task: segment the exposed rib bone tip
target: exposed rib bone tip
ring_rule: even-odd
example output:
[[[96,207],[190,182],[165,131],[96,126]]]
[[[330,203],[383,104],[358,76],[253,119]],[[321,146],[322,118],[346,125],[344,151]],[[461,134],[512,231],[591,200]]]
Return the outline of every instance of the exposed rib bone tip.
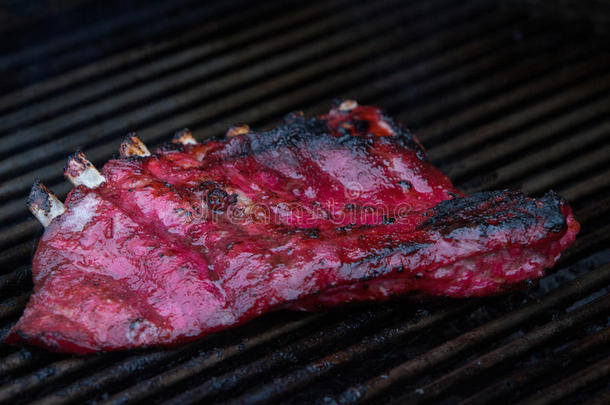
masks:
[[[106,180],[94,166],[91,162],[87,160],[85,156],[81,151],[78,151],[69,157],[66,165],[64,169],[64,175],[73,185],[77,186],[82,185],[91,188],[96,187],[105,182]]]
[[[136,136],[135,131],[127,135],[123,140],[120,146],[120,156],[125,157],[136,156],[143,157],[150,156],[150,152],[144,143]]]
[[[241,124],[233,126],[227,130],[226,135],[228,138],[240,135],[244,135],[249,133],[251,132],[250,127],[246,124]]]
[[[63,203],[45,186],[41,182],[37,180],[32,187],[29,195],[27,201],[28,208],[44,227],[47,227],[53,219],[65,212],[65,207]]]
[[[197,144],[197,142],[190,130],[185,128],[183,130],[176,132],[173,138],[172,142],[175,143],[179,143],[183,145],[193,145]]]
[[[357,101],[353,100],[344,100],[339,106],[339,110],[343,112],[348,112],[358,107],[358,105]]]

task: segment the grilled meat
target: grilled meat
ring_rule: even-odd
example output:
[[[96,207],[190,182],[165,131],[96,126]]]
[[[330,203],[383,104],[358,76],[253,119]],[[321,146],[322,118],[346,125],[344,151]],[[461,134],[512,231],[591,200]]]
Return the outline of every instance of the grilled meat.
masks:
[[[132,133],[121,145],[121,157],[107,163],[100,174],[79,152],[69,159],[65,175],[76,185],[63,205],[40,183],[34,186],[28,205],[46,227],[33,261],[34,293],[24,314],[7,338],[10,343],[25,342],[64,352],[83,353],[186,342],[280,308],[312,310],[351,301],[378,300],[409,293],[463,297],[496,294],[524,281],[540,278],[574,239],[579,228],[567,203],[552,192],[536,200],[511,191],[485,192],[465,196],[428,161],[416,138],[377,109],[347,101],[333,108],[328,115],[310,119],[296,113],[288,116],[284,125],[268,132],[254,133],[246,125],[230,128],[225,139],[197,143],[187,130],[177,134],[173,143],[162,146],[152,154]]]

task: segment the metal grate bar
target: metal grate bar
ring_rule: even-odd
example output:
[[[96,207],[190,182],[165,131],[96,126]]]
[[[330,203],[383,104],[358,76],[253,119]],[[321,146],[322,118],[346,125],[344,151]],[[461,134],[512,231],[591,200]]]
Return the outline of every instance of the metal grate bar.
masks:
[[[473,102],[473,97],[480,93],[495,89],[493,84],[479,86],[479,82],[460,90],[459,97],[453,104],[468,107],[455,114],[440,116],[441,111],[448,109],[441,102],[441,108],[432,106],[414,110],[417,114],[432,115],[438,118],[428,126],[418,130],[418,136],[428,142],[437,142],[439,138],[456,132],[487,116],[508,110],[513,109],[515,105],[522,105],[530,103],[530,99],[534,98],[567,85],[573,85],[587,76],[593,75],[602,72],[607,63],[605,58],[600,61],[594,58],[590,58],[581,63],[566,67],[565,62],[561,62],[563,66],[551,74],[546,74],[531,81],[526,81],[517,87],[509,88],[498,95],[482,102]],[[505,78],[501,76],[494,79],[495,86],[499,86]],[[551,58],[558,57],[552,53]],[[432,112],[427,111],[432,108]]]
[[[21,349],[3,358],[0,364],[0,376],[5,376],[20,370],[29,366],[36,365],[40,367],[43,361],[43,358],[48,356],[33,353],[28,349]]]
[[[610,89],[610,74],[605,74],[600,77],[595,77],[584,81],[553,96],[526,108],[507,115],[498,120],[469,132],[467,136],[457,136],[446,142],[429,150],[430,159],[439,161],[453,159],[466,150],[476,147],[495,138],[499,138],[503,133],[517,128],[522,125],[533,122],[545,115],[566,107],[572,106],[589,98],[599,94],[606,90]]]
[[[106,359],[100,357],[93,358],[68,358],[43,367],[37,370],[36,373],[30,374],[20,378],[14,379],[0,387],[0,403],[7,403],[12,399],[17,398],[29,392],[46,384],[51,384],[58,380],[67,376],[73,375],[86,369],[91,369],[95,367]]]
[[[488,183],[487,187],[498,187],[534,172],[534,170],[542,168],[546,170],[550,164],[572,156],[574,151],[584,149],[586,153],[592,146],[601,141],[607,139],[610,132],[610,120],[605,120],[597,125],[586,127],[581,130],[575,129],[572,136],[552,144],[545,148],[530,154],[527,159],[520,159],[493,170],[494,179]],[[515,144],[507,145],[507,153],[517,154],[520,149],[519,143],[523,143],[525,147],[545,139],[546,134],[553,134],[555,129],[563,120],[564,116],[545,128],[536,127],[539,131],[528,131],[524,132],[534,138],[531,142],[521,135],[511,138],[515,140]],[[493,156],[501,150],[505,150],[505,145],[495,145],[491,148],[485,151]],[[462,170],[467,173],[473,171],[476,163],[469,165],[464,164]],[[587,105],[587,109],[582,112],[587,113],[596,109],[594,105]],[[451,174],[455,173],[452,169],[448,169]],[[608,97],[605,102],[610,102]],[[606,110],[609,104],[605,104]]]
[[[2,250],[0,253],[0,268],[8,270],[13,270],[17,262],[24,257],[30,258],[34,251],[35,247],[33,241],[28,241],[28,242],[13,246],[6,250]]]
[[[281,76],[277,76],[230,95],[225,95],[222,103],[214,102],[183,112],[175,113],[171,118],[140,129],[142,137],[148,144],[166,140],[169,134],[188,123],[195,131],[197,121],[211,120],[231,109],[259,102],[261,97],[275,91],[284,91],[291,86],[304,82],[331,69],[339,69],[346,63],[357,62],[401,44],[406,39],[393,36],[357,41],[358,47],[340,52],[336,52],[314,65],[301,65]],[[42,158],[45,153],[54,156],[64,148],[63,154],[77,147],[88,145],[94,140],[101,140],[111,135],[118,137],[126,132],[125,122],[130,122],[134,125],[144,125],[151,116],[162,117],[176,108],[177,99],[186,104],[187,99],[184,94],[177,98],[169,98],[121,115],[115,116],[110,122],[103,121],[89,128],[88,142],[84,143],[82,134],[76,133],[64,137],[50,145],[33,149],[20,155],[23,158]],[[51,176],[58,177],[63,162],[57,162],[7,180],[0,192],[0,199],[27,191],[35,175],[48,184]],[[204,88],[199,87],[188,90],[189,97],[194,99],[189,102],[194,102],[209,91],[203,89],[208,87],[212,89],[222,85],[222,91],[234,87],[237,76],[229,75],[222,80],[203,84]],[[87,155],[93,162],[106,160],[116,150],[115,141],[86,150]],[[393,52],[393,59],[388,55],[365,66],[370,72],[384,64],[396,63],[402,56]],[[462,8],[462,13],[450,14],[448,20],[464,18],[469,10]],[[300,48],[280,58],[274,58],[275,65],[295,54],[299,55]],[[315,55],[320,51],[319,45],[304,48]],[[261,62],[260,67],[264,72],[269,70],[267,62]],[[227,126],[223,124],[222,129],[211,133],[216,134],[226,130]],[[377,34],[382,36],[384,26],[375,28],[383,30]],[[396,12],[396,18],[407,17]],[[282,105],[277,97],[276,108]],[[295,94],[291,94],[294,104],[296,99]],[[15,156],[11,158],[20,166]]]
[[[79,128],[78,124],[105,117],[152,99],[162,97],[169,91],[174,91],[173,99],[160,100],[151,106],[156,113],[164,114],[190,104],[204,95],[209,98],[209,93],[221,92],[254,80],[259,80],[267,74],[314,56],[319,56],[334,49],[339,49],[351,40],[357,40],[381,31],[388,30],[387,23],[392,22],[399,17],[410,17],[414,10],[407,8],[396,15],[382,17],[379,24],[370,24],[364,28],[329,36],[327,41],[317,49],[311,45],[297,46],[330,30],[337,24],[346,24],[349,20],[345,14],[331,15],[312,24],[306,24],[288,35],[275,38],[262,45],[254,46],[229,52],[226,56],[214,58],[206,62],[194,64],[178,74],[164,76],[148,81],[137,87],[103,99],[82,108],[78,108],[65,114],[5,137],[0,148],[0,155],[9,154],[27,145],[37,144],[25,152],[10,155],[10,159],[29,158],[31,154],[42,149],[42,142],[50,140],[72,128]],[[248,69],[240,74],[225,75],[238,83],[227,83],[223,86],[218,83],[218,79],[212,82],[206,82],[214,75],[229,69],[238,55]],[[258,69],[248,63],[268,55],[272,51],[291,46],[295,49],[273,59],[258,61]],[[51,156],[55,156],[52,143],[43,147]],[[386,3],[374,3],[371,11],[380,10]],[[0,172],[3,176],[7,168],[1,167]],[[138,117],[139,112],[132,112],[132,116]],[[199,54],[195,52],[193,59],[198,58]],[[173,59],[173,54],[166,58]],[[181,90],[176,95],[175,90]]]
[[[12,297],[7,300],[0,303],[0,321],[4,321],[5,318],[11,317],[16,315],[20,313],[20,312],[27,302],[30,295],[30,293],[23,293],[16,296]]]
[[[69,34],[32,48],[26,49],[0,58],[0,70],[4,71],[13,68],[20,67],[36,58],[43,56],[49,56],[61,52],[95,38],[106,34],[113,29],[126,25],[131,25],[143,22],[147,19],[156,19],[161,15],[176,7],[180,2],[173,3],[163,3],[131,13],[125,15],[121,18],[114,20],[109,24],[105,23],[100,24],[85,31],[81,31],[77,35]]]
[[[216,56],[223,51],[257,41],[262,41],[270,34],[294,24],[308,23],[312,18],[319,17],[321,12],[330,12],[341,6],[342,2],[333,1],[314,5],[305,9],[300,8],[297,13],[274,18],[276,11],[281,7],[294,7],[294,2],[265,3],[253,9],[243,8],[237,15],[233,14],[217,20],[214,25],[203,24],[199,28],[149,46],[126,51],[45,81],[37,83],[15,92],[0,96],[0,111],[10,110],[3,115],[0,124],[0,133],[35,122],[71,107],[79,106],[123,88],[132,86],[135,80],[140,82],[199,61],[203,58]],[[204,40],[215,35],[225,27],[241,27],[250,21],[262,18],[269,20],[266,24],[251,28],[226,36],[222,35],[222,40],[208,41],[192,47],[193,42]]]
[[[513,80],[522,74],[526,77],[547,70],[553,66],[553,59],[558,63],[564,61],[566,55],[548,56],[535,55],[515,64],[505,65],[503,61],[503,56],[515,55],[514,51],[517,47],[514,43],[508,45],[511,49],[504,48],[490,53],[490,49],[486,45],[490,42],[497,44],[497,38],[486,36],[457,48],[451,48],[429,61],[418,62],[413,66],[407,66],[392,74],[383,76],[371,83],[361,84],[346,89],[348,95],[368,103],[382,101],[385,109],[392,110],[397,108],[396,98],[403,102],[407,99],[413,100],[449,84],[454,84],[456,80],[461,80],[479,75],[492,67],[503,67],[499,72],[494,72],[491,76],[494,80],[484,80],[481,84],[480,88],[488,88],[498,84],[498,77],[505,77],[510,74],[509,79]],[[392,97],[393,90],[397,87],[408,87],[410,91],[400,97]],[[414,110],[410,109],[409,116],[420,119],[420,110],[416,104]],[[486,57],[482,60],[470,61],[469,59],[480,56],[480,53]],[[451,101],[457,105],[458,101],[456,94],[452,94]],[[438,103],[424,103],[425,107],[438,106]],[[426,76],[435,75],[432,80]],[[500,31],[496,35],[507,34]],[[535,48],[537,44],[532,44],[531,48]],[[465,59],[469,64],[463,65]],[[447,73],[442,72],[450,67]],[[439,72],[443,76],[435,76]],[[524,47],[518,47],[521,52]],[[417,80],[424,78],[423,82]]]
[[[234,404],[247,403],[251,404],[266,403],[277,400],[283,396],[295,390],[303,387],[318,379],[328,375],[337,368],[357,359],[365,354],[375,352],[388,345],[406,338],[406,337],[426,330],[439,323],[465,312],[473,307],[472,302],[448,310],[444,310],[415,322],[409,321],[400,326],[387,328],[361,342],[319,359],[312,363],[275,379],[268,383],[246,392],[232,401],[228,401],[228,404]],[[195,388],[193,398],[199,398],[195,393],[199,391]],[[175,400],[169,403],[178,403]]]
[[[398,365],[385,373],[366,382],[360,387],[351,387],[338,397],[340,403],[352,403],[357,398],[359,402],[366,401],[380,394],[399,381],[403,381],[421,373],[429,368],[456,356],[468,349],[502,335],[551,309],[566,305],[575,299],[597,290],[610,282],[610,265],[603,267],[580,278],[546,296],[544,300],[530,303],[519,309],[502,317],[477,328],[443,344],[432,350],[405,363]]]
[[[597,227],[589,233],[580,235],[579,236],[570,248],[568,252],[571,253],[571,257],[577,258],[581,258],[592,253],[597,250],[601,250],[606,249],[610,241],[610,224],[601,222],[604,219],[608,220],[602,216]],[[562,258],[558,264],[560,266],[564,264],[564,260]]]
[[[581,224],[585,224],[598,217],[602,217],[607,215],[610,210],[610,196],[605,197],[605,198],[594,201],[581,210],[579,210],[578,219]]]
[[[539,50],[542,44],[548,41],[548,37],[541,35],[528,42],[528,46],[516,43],[511,43],[499,50],[495,49],[491,54],[476,62],[463,66],[458,63],[446,73],[435,75],[433,79],[423,82],[408,83],[401,78],[403,73],[398,71],[396,75],[383,80],[388,84],[392,83],[399,86],[404,86],[408,85],[409,91],[377,96],[388,109],[405,110],[409,112],[409,120],[419,123],[428,121],[434,109],[445,108],[462,103],[463,93],[452,94],[450,98],[434,103],[427,101],[434,97],[435,93],[462,82],[480,78],[481,76],[490,78],[468,88],[475,94],[485,88],[489,91],[492,87],[507,84],[497,78],[505,77],[507,72],[511,72],[511,80],[522,80],[521,76],[530,77],[554,67],[557,63],[564,62],[569,55],[564,54],[541,57]],[[515,63],[510,63],[517,57],[525,59]],[[359,94],[363,92],[355,90],[352,94]],[[532,57],[527,58],[529,52],[533,53]],[[500,71],[490,71],[500,67]],[[429,102],[421,103],[422,99]],[[442,59],[446,59],[443,54]]]
[[[174,31],[195,23],[205,21],[213,17],[236,8],[241,2],[232,0],[214,4],[191,2],[166,2],[148,7],[140,8],[132,13],[127,13],[110,21],[102,21],[98,24],[75,32],[71,32],[38,46],[31,46],[14,53],[10,53],[0,58],[0,70],[19,78],[23,77],[28,78],[30,73],[29,65],[44,60],[48,62],[44,67],[48,74],[56,74],[79,65],[83,61],[92,60],[105,52],[123,49],[136,41],[144,39],[150,39],[162,34]],[[88,42],[103,37],[107,40],[109,34],[112,39],[112,44],[106,43],[105,47],[96,48],[82,45]],[[189,11],[180,10],[180,6],[188,5]],[[167,19],[159,18],[165,14],[174,16]],[[16,84],[21,84],[24,80],[19,80]]]
[[[597,74],[605,69],[603,60],[580,58],[580,62],[573,63],[570,59],[579,55],[578,50],[571,53],[565,53],[537,54],[540,58],[530,65],[519,61],[512,63],[508,66],[509,70],[499,72],[481,79],[464,88],[459,88],[451,98],[438,100],[440,102],[414,106],[408,109],[413,118],[423,123],[423,127],[418,129],[418,135],[430,145],[438,143],[439,137],[446,138],[447,133],[454,133],[472,123],[495,114],[509,110],[522,103],[528,103],[530,99],[579,81],[588,76]],[[486,94],[493,94],[492,98],[481,102],[476,98]],[[452,113],[453,110],[463,108],[468,107],[457,113]],[[512,71],[516,67],[518,71]]]
[[[526,399],[518,404],[541,405],[554,404],[559,400],[568,396],[589,385],[606,378],[610,375],[610,357],[605,357],[587,368],[545,389],[537,395]]]
[[[16,133],[4,137],[0,151],[1,155],[7,154],[25,146],[53,139],[55,135],[75,126],[80,122],[89,122],[97,117],[104,117],[109,114],[163,95],[172,89],[183,89],[193,85],[200,87],[203,81],[234,68],[236,58],[243,65],[260,60],[280,50],[319,38],[323,34],[327,33],[338,24],[346,24],[351,20],[348,14],[323,14],[324,11],[332,11],[329,5],[334,5],[336,9],[338,4],[328,3],[327,8],[313,9],[308,13],[299,13],[286,20],[279,20],[277,25],[243,32],[238,31],[233,37],[219,39],[211,43],[204,43],[196,47],[191,47],[181,52],[168,54],[153,63],[140,67],[136,67],[101,80],[97,83],[60,96],[40,106],[33,106],[22,110],[30,115],[41,116],[40,111],[47,111],[54,102],[59,106],[63,104],[78,107],[53,118],[52,109],[48,114],[51,119]],[[108,87],[112,88],[118,84],[118,89],[124,88],[123,92],[99,99],[84,108],[80,107],[83,95],[94,94],[105,91]],[[287,35],[268,39],[261,44],[256,43],[256,39],[265,34],[270,35],[279,29],[298,23],[299,29],[292,31]],[[392,3],[387,0],[370,6],[367,11],[373,13],[388,8]],[[131,88],[125,86],[135,81],[140,82],[138,86]],[[307,22],[312,19],[316,20],[312,23]],[[178,75],[175,70],[181,68]],[[223,51],[220,55],[213,55]]]
[[[25,221],[14,225],[3,228],[0,232],[0,249],[3,249],[10,245],[23,241],[34,236],[36,233],[41,231],[39,223],[31,218],[27,218]]]
[[[476,394],[462,401],[460,405],[484,405],[504,397],[510,396],[513,392],[533,383],[538,379],[546,374],[550,374],[552,370],[562,366],[560,365],[567,361],[572,361],[581,356],[590,354],[592,352],[599,350],[600,346],[605,346],[610,340],[610,328],[606,328],[584,338],[578,345],[571,347],[555,356],[525,369],[521,368],[512,373],[510,376],[503,378],[499,381]]]
[[[589,195],[593,192],[604,190],[608,190],[608,186],[610,185],[610,169],[607,168],[591,177],[588,177],[581,182],[561,191],[571,200],[576,202],[584,197]],[[603,162],[607,162],[607,158],[606,160]]]
[[[331,325],[316,332],[312,335],[290,344],[246,366],[242,367],[237,371],[233,371],[197,387],[198,397],[214,394],[221,390],[234,389],[240,382],[236,377],[244,378],[250,375],[264,373],[265,370],[289,361],[283,353],[290,353],[290,362],[304,355],[322,351],[325,345],[347,339],[354,334],[355,329],[367,329],[372,327],[376,324],[382,324],[391,318],[397,315],[398,308],[387,310],[375,311],[374,316],[368,313],[364,313],[351,318],[346,322],[342,322],[337,325]],[[196,375],[203,371],[202,364],[195,358],[179,365],[167,371],[140,382],[114,395],[102,403],[129,403],[140,401]],[[448,316],[449,311],[443,310],[435,317],[436,321]]]
[[[492,369],[502,363],[514,360],[563,333],[576,327],[589,320],[608,312],[610,308],[610,295],[605,295],[588,305],[568,313],[529,332],[522,337],[511,342],[475,359],[464,366],[458,368],[435,381],[423,386],[396,399],[395,403],[407,404],[422,401],[429,401],[436,398],[458,384]]]
[[[598,148],[592,148],[594,153],[587,153],[586,155],[573,160],[566,164],[549,170],[534,177],[523,183],[523,190],[529,193],[538,193],[543,190],[548,189],[551,185],[564,184],[569,179],[590,169],[603,164],[607,162],[610,155],[610,145],[604,145]],[[596,179],[592,178],[584,179],[575,186],[568,188],[560,187],[568,199],[575,201],[585,193],[589,193],[607,184],[603,177],[606,171],[603,171],[596,176],[601,180],[601,184],[596,184]],[[556,174],[556,177],[551,177],[548,173]]]
[[[311,324],[321,315],[309,315],[301,319],[276,326],[236,344],[224,346],[220,351],[216,348],[206,348],[206,340],[201,340],[176,350],[160,350],[149,353],[132,355],[119,362],[113,362],[107,357],[100,357],[104,362],[109,363],[108,367],[75,382],[34,402],[38,404],[58,404],[78,400],[93,392],[113,384],[119,383],[141,369],[151,367],[158,367],[171,361],[191,355],[198,350],[205,349],[205,355],[200,357],[200,361],[209,367],[234,356],[245,352],[259,345],[270,342],[283,335]],[[28,383],[27,389],[35,389],[49,382],[44,375],[37,378],[37,372],[21,378]],[[21,391],[11,391],[11,396],[7,395],[6,399],[13,399],[25,390],[24,386]],[[76,361],[72,366],[74,368],[67,367],[69,372],[76,372],[82,365]],[[81,358],[85,365],[92,359],[90,357]],[[49,367],[57,367],[56,363]]]
[[[446,168],[450,176],[458,181],[475,171],[507,158],[510,156],[526,149],[532,150],[535,145],[545,141],[558,139],[558,135],[568,129],[575,131],[589,120],[605,116],[610,110],[610,97],[604,97],[595,102],[586,104],[585,107],[577,108],[568,113],[553,117],[550,121],[521,132],[517,135],[507,139],[503,139],[498,143],[469,155],[469,159],[455,163]],[[589,143],[595,142],[605,138],[608,133],[608,122],[604,122],[601,126],[593,128],[593,130],[586,133],[571,137],[562,141],[557,141],[544,150],[545,154],[550,154],[564,156],[567,150],[573,150],[577,147],[584,148]],[[530,170],[529,166],[521,170]]]

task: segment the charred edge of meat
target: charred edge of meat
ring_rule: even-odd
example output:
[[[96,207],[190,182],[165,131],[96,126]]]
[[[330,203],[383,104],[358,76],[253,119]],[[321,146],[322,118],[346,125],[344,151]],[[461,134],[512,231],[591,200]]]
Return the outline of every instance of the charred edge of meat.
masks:
[[[129,132],[124,138],[120,146],[119,152],[121,157],[143,157],[150,156],[150,152],[144,143],[137,137],[135,132]]]
[[[197,142],[192,133],[188,128],[185,128],[175,133],[173,137],[172,142],[176,144],[189,145],[193,145],[197,144]]]
[[[50,191],[39,179],[36,179],[32,187],[29,195],[27,199],[27,205],[30,206],[35,205],[46,213],[50,213],[51,206],[49,201],[47,197]]]
[[[304,112],[300,110],[296,111],[294,111],[289,113],[284,116],[283,121],[287,124],[293,123],[296,120],[304,118]]]
[[[228,138],[235,137],[233,136],[243,135],[247,134],[251,132],[249,125],[245,124],[238,124],[233,126],[228,129],[225,135]]]
[[[563,231],[567,226],[566,220],[561,211],[561,206],[565,204],[565,200],[553,191],[547,192],[542,198],[536,199],[529,198],[519,192],[504,190],[501,191],[480,192],[461,198],[455,198],[441,202],[431,210],[432,216],[417,229],[429,228],[437,231],[444,235],[448,235],[457,230],[476,226],[484,235],[499,227],[510,229],[526,229],[534,225],[539,217],[543,219],[545,229],[554,233]],[[491,208],[505,204],[495,214]],[[486,215],[479,215],[484,211]]]
[[[34,216],[40,221],[43,226],[47,227],[55,217],[59,216],[65,211],[65,207],[61,201],[43,184],[38,180],[36,180],[32,187],[29,195],[27,199],[27,206]]]
[[[423,161],[428,161],[428,157],[423,146],[417,138],[408,128],[399,123],[382,111],[380,115],[380,119],[387,123],[396,135],[396,139],[406,148],[414,151],[419,159]],[[348,99],[337,98],[332,101],[332,107],[337,109],[342,113],[348,113],[358,107],[357,101]],[[364,123],[368,124],[368,121],[353,121],[354,129],[359,132],[364,132],[367,128],[358,128],[359,124]]]
[[[425,149],[415,135],[413,135],[411,131],[401,124],[400,124],[390,117],[385,113],[385,112],[381,114],[381,118],[387,123],[396,134],[396,139],[405,147],[411,150],[415,151],[416,155],[420,160],[425,161],[429,160]]]
[[[84,154],[79,149],[75,153],[68,157],[67,163],[64,167],[64,176],[75,186],[83,185],[90,188],[95,187],[105,182],[106,180],[95,167],[91,162],[87,160]]]
[[[249,141],[233,144],[235,157],[244,156],[260,153],[272,148],[276,148],[286,146],[292,149],[298,149],[299,145],[308,141],[319,138],[330,133],[327,121],[319,118],[312,118],[296,117],[293,121],[265,132],[251,132],[245,135]]]

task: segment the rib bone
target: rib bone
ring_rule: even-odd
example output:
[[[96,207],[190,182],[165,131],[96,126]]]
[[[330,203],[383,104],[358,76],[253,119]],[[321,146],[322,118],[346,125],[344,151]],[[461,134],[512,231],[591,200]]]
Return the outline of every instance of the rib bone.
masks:
[[[50,190],[39,181],[36,181],[32,187],[27,200],[27,206],[32,213],[44,227],[47,227],[53,219],[65,212],[65,206]]]
[[[242,135],[250,133],[250,127],[246,124],[239,124],[241,125],[237,125],[233,126],[227,130],[226,135],[228,138],[233,137],[238,135]]]
[[[197,142],[190,130],[186,128],[182,130],[177,132],[176,133],[173,138],[172,142],[175,143],[179,143],[183,145],[193,145],[197,144]]]
[[[91,188],[96,187],[105,182],[106,180],[86,157],[81,151],[78,151],[70,156],[64,170],[64,175],[73,185],[77,186],[82,185]]]
[[[358,107],[358,103],[354,100],[351,100],[347,99],[349,100],[344,100],[339,106],[339,110],[343,112],[348,112]]]
[[[120,146],[120,156],[125,157],[136,156],[143,157],[150,156],[150,152],[144,143],[136,136],[135,131],[127,135],[124,139]]]

